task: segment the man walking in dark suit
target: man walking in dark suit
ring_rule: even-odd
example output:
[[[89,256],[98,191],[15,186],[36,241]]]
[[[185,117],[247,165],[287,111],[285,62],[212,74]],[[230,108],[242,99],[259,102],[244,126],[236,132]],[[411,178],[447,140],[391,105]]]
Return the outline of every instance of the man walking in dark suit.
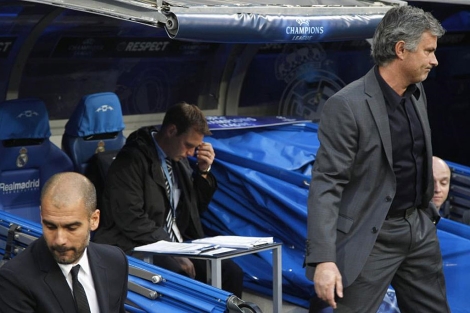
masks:
[[[41,216],[43,235],[31,244],[26,249],[0,268],[0,311],[9,313],[22,312],[51,313],[91,312],[110,313],[125,312],[124,305],[127,295],[128,267],[127,258],[121,249],[112,246],[90,243],[90,232],[98,227],[100,211],[96,209],[96,195],[94,185],[86,178],[79,173],[66,172],[54,175],[46,182],[41,193]]]
[[[308,226],[306,260],[307,276],[314,281],[316,295],[339,312],[375,313],[381,304],[389,284],[393,284],[401,312],[450,312],[447,302],[441,255],[435,225],[425,212],[433,195],[431,134],[426,109],[426,98],[421,82],[426,79],[431,69],[438,65],[435,53],[438,38],[444,34],[444,29],[431,14],[410,6],[402,6],[390,9],[377,27],[372,44],[372,53],[376,66],[363,77],[345,87],[326,102],[322,114],[318,133],[321,144],[314,165],[308,201]]]

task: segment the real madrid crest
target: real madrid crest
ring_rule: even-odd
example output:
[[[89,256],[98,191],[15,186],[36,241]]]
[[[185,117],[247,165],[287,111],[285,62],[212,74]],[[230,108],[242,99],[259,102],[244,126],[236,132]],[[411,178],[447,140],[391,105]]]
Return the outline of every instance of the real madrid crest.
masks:
[[[278,111],[280,115],[307,118],[315,122],[319,122],[322,109],[324,104],[329,97],[341,89],[346,84],[335,74],[334,67],[330,65],[334,62],[327,59],[327,55],[321,44],[317,43],[306,43],[304,44],[298,44],[286,45],[276,61],[276,77],[280,80],[284,80],[287,84],[281,98]]]
[[[19,151],[19,155],[16,160],[16,166],[20,168],[25,166],[27,164],[28,160],[27,149],[24,147],[22,147]]]
[[[95,151],[95,153],[97,153],[104,152],[105,150],[105,145],[104,141],[100,140],[97,145],[97,147]]]

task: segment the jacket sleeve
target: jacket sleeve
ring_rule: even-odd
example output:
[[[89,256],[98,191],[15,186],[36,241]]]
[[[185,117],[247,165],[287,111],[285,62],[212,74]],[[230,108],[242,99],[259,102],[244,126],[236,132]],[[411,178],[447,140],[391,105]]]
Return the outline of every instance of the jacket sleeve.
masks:
[[[321,145],[318,151],[312,172],[312,176],[307,205],[308,209],[306,255],[305,262],[308,266],[323,262],[336,262],[336,249],[337,231],[339,212],[345,186],[350,182],[353,165],[356,157],[358,132],[354,115],[349,106],[347,100],[339,96],[333,96],[326,103],[323,110],[318,134]]]
[[[162,204],[166,201],[163,194],[158,191],[158,187],[149,177],[150,168],[145,158],[135,151],[131,152],[123,151],[113,162],[106,178],[107,182],[105,189],[106,209],[111,215],[116,227],[135,245],[141,245],[163,240],[171,240],[164,229],[158,222],[164,220],[163,213],[164,215],[165,209]],[[146,203],[151,201],[155,203]],[[152,210],[148,209],[152,206]]]
[[[208,210],[208,207],[217,188],[217,182],[215,176],[211,173],[207,174],[206,178],[203,177],[196,171],[193,176],[194,182],[194,187],[196,192],[199,214],[201,214]]]
[[[35,313],[35,302],[32,295],[29,291],[26,285],[19,279],[17,274],[11,270],[4,267],[0,271],[0,312],[23,313]]]
[[[123,278],[121,292],[121,296],[120,313],[126,313],[125,304],[127,300],[128,284],[128,272],[129,268],[127,256],[125,255],[123,251],[119,251],[122,257],[122,266],[123,270],[121,271],[121,275],[123,275]]]

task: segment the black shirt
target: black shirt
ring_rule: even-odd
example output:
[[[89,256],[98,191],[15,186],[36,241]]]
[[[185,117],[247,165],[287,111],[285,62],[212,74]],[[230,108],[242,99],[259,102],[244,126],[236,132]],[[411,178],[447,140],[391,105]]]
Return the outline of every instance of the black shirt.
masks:
[[[415,84],[409,85],[403,96],[398,95],[385,81],[380,75],[376,66],[375,73],[378,80],[385,99],[388,114],[392,145],[393,168],[396,178],[396,193],[391,205],[389,212],[396,212],[421,205],[421,198],[423,191],[423,176],[424,172],[425,148],[424,134],[418,116],[411,99],[412,96],[419,100],[420,95],[420,91]]]

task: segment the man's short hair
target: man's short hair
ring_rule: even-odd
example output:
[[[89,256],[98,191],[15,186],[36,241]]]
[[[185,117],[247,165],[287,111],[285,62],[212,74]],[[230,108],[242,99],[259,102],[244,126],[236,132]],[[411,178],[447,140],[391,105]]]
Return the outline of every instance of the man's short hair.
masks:
[[[169,108],[165,115],[163,122],[160,129],[165,129],[168,125],[172,124],[176,126],[177,130],[177,135],[183,134],[191,128],[197,132],[204,135],[211,135],[206,119],[202,111],[195,105],[184,102],[180,102]]]

